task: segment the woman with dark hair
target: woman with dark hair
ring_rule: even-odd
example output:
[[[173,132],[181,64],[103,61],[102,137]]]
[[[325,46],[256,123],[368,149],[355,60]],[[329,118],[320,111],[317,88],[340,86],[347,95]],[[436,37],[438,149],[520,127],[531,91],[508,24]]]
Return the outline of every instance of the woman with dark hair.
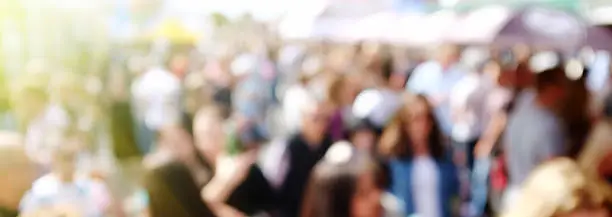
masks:
[[[568,81],[568,96],[565,100],[561,112],[568,138],[568,144],[567,153],[569,157],[576,157],[579,155],[583,148],[589,133],[590,132],[593,119],[592,114],[590,114],[590,107],[591,95],[587,87],[586,78],[588,73],[588,69],[583,69],[582,75],[579,79]]]
[[[415,214],[419,216],[436,217],[447,217],[454,216],[455,211],[453,201],[458,198],[459,188],[459,182],[456,168],[446,151],[442,134],[433,113],[433,109],[424,95],[409,95],[404,97],[404,101],[396,116],[385,130],[381,139],[380,151],[390,159],[389,165],[391,172],[392,182],[390,190],[396,196],[404,202],[406,214]]]
[[[338,75],[332,79],[327,91],[327,99],[330,103],[333,110],[333,114],[330,121],[331,121],[329,126],[333,141],[338,141],[346,139],[347,127],[346,125],[351,121],[352,116],[351,107],[360,88],[347,76],[343,75]]]
[[[376,217],[391,216],[396,217],[403,216],[398,202],[393,200],[394,198],[385,197],[383,190],[377,183],[377,172],[379,169],[375,161],[369,157],[369,155],[356,149],[349,142],[337,142],[328,151],[322,161],[317,164],[312,173],[302,209],[301,217]]]
[[[200,196],[200,189],[193,179],[189,170],[182,164],[178,162],[172,162],[150,171],[144,178],[144,185],[149,195],[149,212],[151,217],[162,217],[166,216],[187,217],[193,217],[197,216],[206,217],[210,217],[215,216],[204,202]]]

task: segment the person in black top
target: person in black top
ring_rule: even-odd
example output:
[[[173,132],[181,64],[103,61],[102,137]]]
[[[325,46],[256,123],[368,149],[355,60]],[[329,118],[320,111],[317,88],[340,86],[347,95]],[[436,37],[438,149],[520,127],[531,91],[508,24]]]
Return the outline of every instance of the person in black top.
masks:
[[[264,172],[272,183],[275,183],[276,191],[278,195],[278,206],[275,216],[284,217],[295,217],[299,216],[305,190],[308,181],[310,177],[311,171],[314,167],[325,154],[333,142],[331,136],[326,133],[327,126],[329,122],[329,112],[320,104],[313,101],[310,107],[303,108],[303,116],[301,128],[298,133],[291,136],[287,141],[271,145],[277,145],[279,152],[270,152],[265,154],[277,153],[282,153],[283,157],[271,156],[266,156],[266,160],[271,159],[276,159],[279,161],[268,162],[264,163]]]
[[[199,111],[194,121],[194,128],[196,147],[203,160],[206,169],[213,174],[202,190],[202,196],[204,200],[211,208],[217,216],[229,217],[236,216],[251,216],[268,212],[276,206],[276,196],[261,170],[255,163],[259,145],[245,145],[249,143],[262,143],[262,139],[252,135],[244,135],[252,133],[247,129],[241,129],[236,132],[236,137],[241,140],[240,142],[245,144],[238,153],[230,153],[227,132],[223,132],[223,109],[216,107],[207,107]],[[247,139],[252,141],[243,141]]]
[[[217,107],[208,107],[199,111],[195,119],[194,129],[196,144],[193,148],[198,151],[185,151],[188,147],[170,143],[184,143],[186,140],[169,139],[165,136],[174,134],[161,133],[161,146],[170,146],[164,149],[172,155],[170,160],[166,159],[145,175],[145,185],[150,196],[152,217],[176,216],[197,217],[220,216],[224,217],[245,216],[253,216],[272,209],[276,203],[275,196],[261,171],[254,163],[255,150],[232,156],[227,156],[224,148],[226,132],[222,130],[224,120],[221,109]]]
[[[180,162],[176,161],[172,161],[152,170],[145,175],[144,181],[144,185],[149,195],[149,211],[151,217],[163,217],[167,216],[184,217],[211,217],[215,216],[209,208],[203,202],[200,196],[200,190],[191,175],[189,170]]]

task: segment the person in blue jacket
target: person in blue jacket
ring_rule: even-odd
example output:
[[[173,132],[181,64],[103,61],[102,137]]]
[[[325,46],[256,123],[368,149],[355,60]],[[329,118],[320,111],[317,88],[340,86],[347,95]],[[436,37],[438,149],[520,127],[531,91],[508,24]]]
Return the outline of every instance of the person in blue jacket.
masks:
[[[423,95],[408,95],[403,98],[403,105],[384,131],[380,142],[379,151],[388,158],[391,180],[390,192],[403,201],[406,213],[410,216],[429,217],[447,217],[456,216],[459,203],[459,182],[457,170],[445,147],[445,141],[436,120],[431,106]]]

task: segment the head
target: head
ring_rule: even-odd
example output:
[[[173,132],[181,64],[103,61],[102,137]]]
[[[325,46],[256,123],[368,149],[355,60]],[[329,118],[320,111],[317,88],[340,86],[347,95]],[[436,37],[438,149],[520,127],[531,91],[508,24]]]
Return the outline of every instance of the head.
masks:
[[[501,68],[500,64],[496,61],[492,60],[487,60],[489,61],[486,61],[480,66],[478,71],[484,75],[488,78],[490,78],[493,82],[498,83],[501,73]]]
[[[301,108],[302,119],[301,130],[302,135],[310,139],[319,141],[323,139],[326,134],[328,127],[330,119],[330,113],[328,107],[325,103],[320,102],[313,98],[310,103],[304,104],[307,105]]]
[[[181,78],[185,77],[184,76],[187,72],[189,65],[189,59],[187,56],[183,55],[177,55],[172,58],[170,62],[169,68],[177,77]]]
[[[439,48],[437,55],[437,60],[444,68],[449,67],[458,62],[460,58],[460,50],[459,46],[447,44],[449,45],[444,45]]]
[[[173,125],[162,127],[159,132],[159,144],[161,149],[171,152],[172,155],[182,161],[187,162],[191,162],[195,160],[195,157],[192,142],[189,134],[186,130],[179,126]]]
[[[377,164],[365,154],[358,151],[350,146],[352,145],[347,142],[340,142],[333,145],[329,150],[324,158],[315,168],[312,174],[306,195],[302,212],[302,217],[378,217],[382,216],[383,212],[380,202],[383,190],[377,183]]]
[[[377,141],[378,137],[375,126],[374,126],[366,120],[362,120],[350,129],[349,138],[354,147],[359,150],[364,152],[371,153],[375,151],[374,149]]]
[[[435,118],[432,107],[425,96],[421,95],[405,95],[402,107],[398,110],[396,115],[388,126],[384,131],[381,139],[380,152],[385,155],[391,157],[414,157],[415,155],[426,154],[438,159],[442,158],[444,154],[444,150],[441,131]]]
[[[52,154],[52,172],[56,174],[62,181],[69,182],[73,180],[77,165],[77,159],[78,155],[84,146],[84,140],[83,133],[75,130],[69,130],[64,137],[62,142],[59,147],[56,147]]]
[[[338,75],[333,78],[328,87],[327,95],[328,94],[327,98],[334,106],[339,107],[350,105],[352,104],[356,97],[358,92],[358,88],[352,78],[346,75]]]
[[[565,72],[562,67],[557,67],[541,72],[536,75],[535,84],[536,89],[541,102],[548,104],[556,108],[560,106],[566,98],[567,94],[567,84],[568,80],[565,75]]]
[[[197,113],[194,119],[194,127],[193,125],[195,144],[198,151],[209,159],[215,159],[218,155],[222,153],[225,140],[225,133],[223,127],[224,124],[223,109],[217,106],[209,106],[200,109]]]

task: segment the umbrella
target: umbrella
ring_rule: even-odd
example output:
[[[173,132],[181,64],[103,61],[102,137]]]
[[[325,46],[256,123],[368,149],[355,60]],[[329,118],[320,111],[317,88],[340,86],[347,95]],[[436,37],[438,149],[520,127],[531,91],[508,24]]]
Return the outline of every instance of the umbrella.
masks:
[[[601,50],[612,51],[612,32],[609,30],[603,27],[597,26],[592,26],[587,30],[587,34],[586,45],[596,50]]]
[[[540,48],[548,48],[569,51],[575,51],[585,46],[589,46],[600,49],[610,47],[607,43],[612,42],[612,38],[611,34],[596,27],[592,27],[582,19],[571,13],[554,9],[536,6],[532,6],[513,12],[501,7],[489,7],[478,10],[469,14],[447,33],[447,40],[455,43],[478,44],[490,44],[503,47],[512,46],[518,44],[524,44]]]
[[[444,40],[445,30],[449,29],[457,20],[457,15],[451,11],[440,11],[438,12],[427,16],[415,15],[407,15],[402,17],[394,28],[388,31],[385,39],[391,43],[395,43],[410,46],[418,46],[438,44]]]
[[[396,24],[398,20],[398,14],[391,12],[382,12],[372,15],[368,16],[356,22],[352,25],[346,29],[347,35],[351,36],[353,41],[379,41],[383,39],[388,32],[394,28],[397,28]]]
[[[178,20],[174,19],[170,19],[162,22],[160,26],[159,26],[150,33],[145,35],[145,39],[153,41],[160,39],[164,39],[174,43],[194,44],[200,38],[199,34],[188,29]]]

